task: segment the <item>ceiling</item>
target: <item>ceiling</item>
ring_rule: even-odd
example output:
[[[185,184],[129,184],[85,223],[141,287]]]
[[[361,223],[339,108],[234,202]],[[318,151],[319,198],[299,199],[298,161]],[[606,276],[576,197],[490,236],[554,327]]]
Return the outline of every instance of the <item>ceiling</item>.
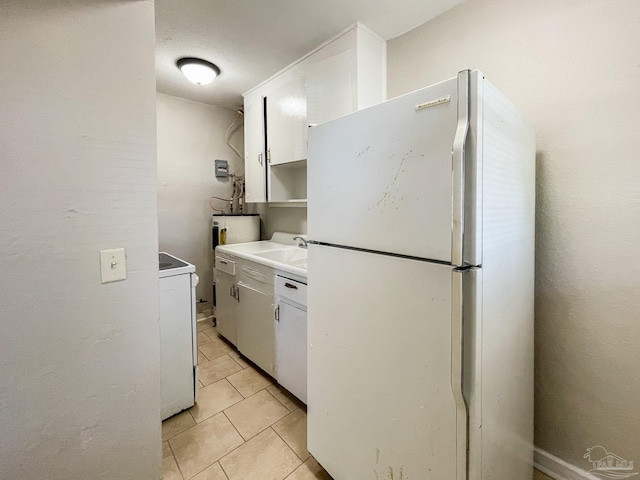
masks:
[[[357,21],[361,22],[387,41],[435,17],[464,0],[156,0],[156,71],[158,92],[230,109],[237,109],[242,103],[242,94]],[[212,84],[201,86],[190,84],[176,66],[176,60],[182,57],[199,57],[216,64],[222,72]]]

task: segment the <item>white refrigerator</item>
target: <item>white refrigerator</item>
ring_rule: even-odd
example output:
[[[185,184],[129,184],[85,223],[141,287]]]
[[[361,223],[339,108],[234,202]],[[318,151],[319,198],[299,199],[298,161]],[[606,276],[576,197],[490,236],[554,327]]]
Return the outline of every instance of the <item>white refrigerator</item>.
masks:
[[[531,123],[478,71],[463,71],[451,79],[309,129],[308,144],[308,450],[336,480],[375,479],[434,480],[522,480],[532,478],[533,443],[533,376],[535,137]]]

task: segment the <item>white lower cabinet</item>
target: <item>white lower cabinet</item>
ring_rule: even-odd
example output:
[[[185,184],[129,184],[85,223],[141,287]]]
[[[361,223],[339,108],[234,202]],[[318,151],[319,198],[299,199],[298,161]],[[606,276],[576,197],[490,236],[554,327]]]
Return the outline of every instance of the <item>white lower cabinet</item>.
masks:
[[[306,279],[278,270],[247,260],[228,256],[216,255],[216,320],[218,333],[236,346],[241,353],[303,402],[307,403],[307,319],[306,304],[307,290]]]
[[[237,293],[237,288],[235,284],[235,277],[229,274],[218,271],[216,274],[216,296],[218,297],[216,303],[216,325],[218,333],[224,337],[233,344],[237,346],[237,329],[238,303],[236,299]]]
[[[236,275],[240,262],[234,257],[228,256],[216,255],[214,275],[215,275],[215,304],[216,326],[218,333],[224,337],[233,344],[237,346],[238,297],[236,281],[237,279]]]
[[[276,302],[276,329],[275,338],[276,360],[276,378],[279,383],[306,404],[307,400],[307,323],[306,300],[306,284],[284,277],[276,276],[275,282]]]
[[[238,299],[237,346],[240,352],[271,376],[275,376],[275,345],[274,318],[273,270],[259,265],[247,262],[247,265],[243,266],[238,280]]]
[[[280,384],[306,404],[307,400],[307,356],[306,341],[307,333],[306,329],[307,311],[284,300],[279,300],[278,305],[279,319],[276,323],[276,353],[277,379]]]

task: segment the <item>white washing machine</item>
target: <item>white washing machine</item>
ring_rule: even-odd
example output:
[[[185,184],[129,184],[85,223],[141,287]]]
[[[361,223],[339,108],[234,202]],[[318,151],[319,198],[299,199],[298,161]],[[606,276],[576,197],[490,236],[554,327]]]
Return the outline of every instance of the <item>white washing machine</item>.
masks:
[[[195,272],[195,266],[161,251],[159,255],[159,291],[160,313],[161,363],[161,416],[163,420],[194,405],[196,398],[198,376],[197,361],[195,287],[198,283],[198,277]]]

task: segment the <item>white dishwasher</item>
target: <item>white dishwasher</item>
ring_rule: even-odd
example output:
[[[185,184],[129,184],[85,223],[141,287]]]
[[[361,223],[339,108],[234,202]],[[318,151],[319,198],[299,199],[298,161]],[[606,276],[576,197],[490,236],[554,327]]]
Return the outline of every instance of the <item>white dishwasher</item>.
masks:
[[[276,307],[275,311],[276,329],[275,339],[276,349],[276,378],[279,383],[306,404],[307,398],[307,285],[301,281],[279,275],[275,275],[275,283]]]

